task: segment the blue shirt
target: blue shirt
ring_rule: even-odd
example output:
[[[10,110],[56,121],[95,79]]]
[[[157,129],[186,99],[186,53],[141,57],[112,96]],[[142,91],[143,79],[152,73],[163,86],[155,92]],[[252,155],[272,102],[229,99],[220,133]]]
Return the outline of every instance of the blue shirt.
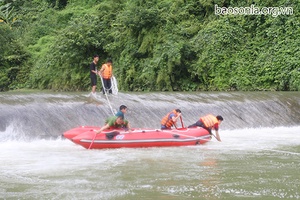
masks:
[[[119,110],[119,111],[114,115],[118,117],[121,116],[123,120],[124,118],[124,113]]]

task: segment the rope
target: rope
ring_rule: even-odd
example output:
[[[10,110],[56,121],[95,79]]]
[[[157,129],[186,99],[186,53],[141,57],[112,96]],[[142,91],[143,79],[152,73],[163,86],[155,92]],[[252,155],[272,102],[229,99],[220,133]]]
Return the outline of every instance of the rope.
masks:
[[[118,93],[118,87],[116,78],[115,78],[113,75],[111,79],[111,83],[112,93],[115,95],[119,94]]]
[[[108,104],[112,113],[112,115],[116,115],[115,114],[113,110],[109,100],[108,97],[107,92],[108,94],[108,92],[111,88],[110,89],[106,89],[104,85],[104,83],[102,77],[100,76],[101,81],[104,91],[104,93],[106,97]]]
[[[100,76],[103,88],[105,88],[106,91],[104,92],[109,92],[107,91],[112,90],[112,93],[115,95],[119,94],[118,93],[118,87],[116,78],[113,76],[111,78],[111,87],[107,89],[104,85],[102,77]]]

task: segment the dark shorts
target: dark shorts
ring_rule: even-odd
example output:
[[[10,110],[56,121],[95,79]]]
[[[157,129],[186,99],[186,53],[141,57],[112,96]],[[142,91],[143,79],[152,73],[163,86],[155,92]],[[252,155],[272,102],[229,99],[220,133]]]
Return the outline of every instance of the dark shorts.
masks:
[[[164,126],[166,125],[161,125],[161,128],[162,130],[167,129],[172,129],[169,127]]]
[[[96,86],[97,84],[97,79],[96,75],[91,75],[91,84],[92,86]]]

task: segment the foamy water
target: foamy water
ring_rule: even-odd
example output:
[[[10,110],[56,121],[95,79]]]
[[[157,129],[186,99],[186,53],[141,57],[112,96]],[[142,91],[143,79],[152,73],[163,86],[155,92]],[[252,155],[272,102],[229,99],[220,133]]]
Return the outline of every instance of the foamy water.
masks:
[[[284,127],[228,130],[220,131],[222,143],[213,139],[205,145],[169,148],[108,149],[100,150],[89,150],[59,137],[54,140],[35,140],[30,142],[13,140],[1,142],[0,147],[1,154],[0,159],[0,197],[7,199],[140,199],[166,198],[177,199],[202,198],[211,198],[231,199],[250,196],[299,199],[299,191],[291,189],[299,186],[299,182],[294,178],[298,173],[300,153],[300,126],[294,127]],[[278,167],[290,173],[294,170],[295,174],[278,174]],[[236,166],[244,166],[245,162],[249,162],[244,169]],[[255,168],[261,170],[257,175],[255,172]],[[263,166],[265,162],[273,165]],[[254,170],[252,176],[249,171]],[[290,177],[284,180],[284,176]]]
[[[97,100],[91,98],[85,93],[43,93],[39,92],[25,93],[0,93],[0,199],[106,199],[121,200],[144,199],[238,199],[242,198],[275,199],[300,199],[298,173],[300,166],[300,93],[292,92],[282,92],[216,93],[207,92],[187,93],[121,93],[107,97],[113,109],[117,109],[122,103],[129,107],[126,117],[134,128],[159,128],[160,119],[168,112],[175,108],[181,108],[185,126],[194,123],[200,116],[209,113],[220,114],[225,118],[220,128],[221,143],[213,139],[204,145],[183,147],[88,150],[60,137],[63,132],[82,125],[91,125],[102,126],[106,117],[112,114],[106,98],[98,93]]]

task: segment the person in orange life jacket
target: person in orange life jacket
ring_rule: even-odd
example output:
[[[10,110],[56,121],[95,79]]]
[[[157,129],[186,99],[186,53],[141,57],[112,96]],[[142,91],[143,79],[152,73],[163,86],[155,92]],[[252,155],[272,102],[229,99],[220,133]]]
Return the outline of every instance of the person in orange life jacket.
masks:
[[[90,74],[92,89],[92,94],[95,94],[96,90],[97,80],[97,66],[96,66],[98,62],[99,58],[99,56],[98,55],[94,55],[93,57],[93,61],[90,65]]]
[[[223,121],[223,117],[219,115],[218,116],[214,116],[214,115],[209,114],[207,115],[202,117],[195,123],[187,127],[189,128],[196,127],[196,126],[204,128],[211,134],[212,134],[212,129],[216,130],[215,131],[216,136],[215,136],[217,140],[221,142],[221,140],[218,132],[219,128],[219,126],[222,122]]]
[[[163,117],[161,121],[161,129],[171,129],[171,128],[174,124],[175,128],[176,126],[177,119],[181,116],[181,110],[177,109],[174,110],[166,115],[166,116]]]
[[[125,122],[122,118],[121,116],[113,116],[108,118],[107,118],[105,122],[105,125],[97,131],[95,131],[97,135],[98,134],[101,133],[103,130],[110,129],[124,128],[124,127],[130,130],[128,131],[131,132],[128,122]]]
[[[111,94],[112,94],[111,82],[111,78],[113,75],[113,71],[112,60],[110,59],[108,59],[106,63],[102,65],[102,66],[99,73],[101,75],[103,82],[103,88],[102,90],[104,95],[108,89],[110,95]]]

